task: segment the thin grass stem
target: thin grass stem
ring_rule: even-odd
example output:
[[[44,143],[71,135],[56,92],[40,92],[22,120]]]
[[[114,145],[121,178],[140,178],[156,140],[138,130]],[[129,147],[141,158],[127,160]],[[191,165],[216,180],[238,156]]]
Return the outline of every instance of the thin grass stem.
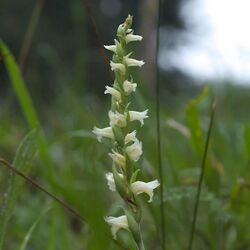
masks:
[[[2,158],[0,158],[0,163],[1,163],[10,170],[30,183],[38,189],[44,193],[50,196],[50,197],[61,205],[74,215],[77,218],[82,222],[87,223],[87,220],[81,216],[79,212],[78,212],[65,202],[47,190],[28,176],[27,176],[17,169],[11,164],[9,162]]]
[[[159,53],[160,37],[161,14],[161,12],[163,4],[163,0],[159,0],[158,3],[158,16],[157,27],[156,48],[156,56],[155,60],[156,72],[156,118],[157,148],[158,168],[160,181],[161,185],[160,186],[160,199],[161,227],[161,246],[162,250],[165,250],[165,242],[166,244],[165,236],[166,232],[165,231],[165,223],[164,202],[163,198],[164,194],[164,183],[162,167],[161,145],[160,126],[160,75],[158,61]]]
[[[214,118],[214,116],[216,108],[216,102],[214,101],[212,105],[212,108],[210,117],[210,121],[207,133],[204,151],[202,159],[200,176],[199,179],[197,192],[194,209],[193,214],[193,216],[191,228],[189,242],[187,250],[192,250],[193,244],[194,235],[195,231],[199,205],[201,189],[202,189],[202,184],[205,172],[205,166],[208,150],[209,143],[211,135]]]
[[[37,0],[34,7],[28,26],[22,45],[18,61],[19,64],[21,69],[23,69],[29,52],[36,28],[38,24],[39,19],[41,15],[44,3],[44,0]]]

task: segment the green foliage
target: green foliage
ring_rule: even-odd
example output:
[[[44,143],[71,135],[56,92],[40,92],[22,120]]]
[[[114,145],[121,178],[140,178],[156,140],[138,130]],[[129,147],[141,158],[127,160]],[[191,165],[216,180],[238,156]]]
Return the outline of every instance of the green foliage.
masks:
[[[30,228],[25,236],[20,248],[20,250],[25,250],[29,241],[31,237],[33,232],[37,226],[38,224],[46,213],[48,212],[50,208],[46,207],[41,213],[38,217],[34,222]]]
[[[202,155],[205,141],[204,134],[201,121],[200,114],[198,109],[198,105],[208,96],[209,92],[208,87],[204,87],[204,88],[201,94],[196,98],[192,100],[187,104],[186,109],[186,122],[191,134],[191,138],[194,148],[199,156],[201,157]]]
[[[12,174],[7,188],[6,198],[3,205],[2,209],[2,213],[0,217],[0,250],[2,247],[7,226],[17,202],[18,197],[20,194],[24,180],[19,177]],[[36,128],[28,134],[23,140],[17,150],[13,164],[16,168],[22,172],[28,174],[30,167],[30,163],[34,156],[37,150],[37,136],[38,132]]]

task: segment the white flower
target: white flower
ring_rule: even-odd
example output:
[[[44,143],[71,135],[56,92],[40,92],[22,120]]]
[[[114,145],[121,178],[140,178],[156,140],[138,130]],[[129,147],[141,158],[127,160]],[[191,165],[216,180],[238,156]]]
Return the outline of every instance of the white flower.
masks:
[[[117,90],[111,87],[107,86],[106,87],[105,85],[106,89],[104,93],[105,94],[110,94],[119,102],[121,102],[121,93]]]
[[[125,38],[126,43],[132,42],[135,41],[141,41],[143,37],[138,35],[135,35],[132,33],[128,34],[127,34]]]
[[[115,192],[116,190],[114,179],[113,175],[110,171],[109,173],[106,173],[105,176],[106,177],[108,186],[111,191]]]
[[[138,140],[136,140],[133,144],[127,147],[126,148],[125,150],[129,157],[129,158],[135,162],[138,161],[143,152],[142,151],[142,143]]]
[[[126,162],[126,161],[125,157],[121,154],[113,150],[111,151],[114,153],[109,153],[109,155],[113,160],[113,161],[119,165],[120,166],[124,167]]]
[[[129,111],[130,122],[131,121],[133,121],[138,120],[141,124],[142,127],[144,124],[144,119],[148,118],[148,114],[147,116],[148,110],[146,110],[142,112],[133,111]]]
[[[111,70],[113,71],[118,70],[124,75],[125,73],[125,68],[124,64],[120,63],[115,63],[112,61],[110,61]]]
[[[129,94],[136,91],[137,84],[135,83],[133,83],[127,80],[125,80],[123,84],[123,88],[125,93],[128,94]]]
[[[107,184],[110,190],[114,192],[116,191],[115,181],[114,180],[113,173],[109,172],[105,174],[105,176],[107,180]],[[123,177],[123,175],[119,173],[118,174],[122,179]]]
[[[115,53],[116,53],[116,45],[104,45],[104,48]]]
[[[110,110],[108,114],[109,116],[110,122],[110,126],[112,127],[116,126],[121,127],[125,127],[127,123],[126,124],[126,119],[124,115],[117,112],[115,112],[115,113]]]
[[[125,136],[125,144],[128,144],[130,142],[134,142],[138,140],[136,137],[136,131],[134,130],[133,132],[129,133]]]
[[[105,217],[104,220],[111,226],[111,230],[113,238],[116,240],[117,238],[116,234],[118,230],[123,229],[129,230],[127,218],[127,216],[125,215],[118,217],[108,216],[110,217]]]
[[[95,127],[94,128],[92,131],[97,137],[98,141],[101,142],[102,137],[111,138],[109,139],[114,139],[114,135],[111,127],[102,128],[102,129]]]
[[[145,193],[149,195],[150,198],[149,198],[148,202],[152,202],[153,196],[153,190],[159,186],[160,184],[158,180],[153,180],[155,181],[148,182],[148,183],[140,181],[137,181],[131,184],[131,189],[135,196],[141,193]]]
[[[140,60],[132,59],[134,58],[129,58],[129,56],[124,56],[123,59],[125,63],[126,63],[128,67],[139,66],[137,67],[142,67],[144,65],[144,61]]]

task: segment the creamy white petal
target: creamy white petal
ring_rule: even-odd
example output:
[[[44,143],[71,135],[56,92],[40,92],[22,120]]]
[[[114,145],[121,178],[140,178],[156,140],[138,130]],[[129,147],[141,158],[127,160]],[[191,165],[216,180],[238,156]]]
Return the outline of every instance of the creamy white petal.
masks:
[[[117,90],[111,87],[107,86],[106,87],[105,85],[106,89],[104,93],[105,94],[110,94],[119,102],[121,102],[121,93]]]
[[[143,37],[138,35],[134,35],[133,33],[128,33],[130,34],[127,34],[125,38],[126,42],[127,43],[135,41],[141,41]]]
[[[125,80],[123,84],[123,89],[126,94],[129,94],[136,91],[137,84],[129,81],[127,80]]]
[[[110,122],[110,126],[112,127],[116,126],[121,127],[121,128],[126,126],[127,124],[126,119],[124,115],[117,112],[115,112],[115,113],[110,110],[108,114],[109,116]]]
[[[141,67],[145,64],[144,61],[140,60],[135,60],[137,59],[130,58],[127,56],[125,56],[123,60],[124,60],[124,61],[127,65],[129,67],[137,67],[135,66]]]
[[[115,53],[116,53],[116,45],[104,45],[104,48]]]
[[[125,144],[127,144],[131,142],[134,142],[138,140],[136,137],[136,131],[134,130],[133,132],[129,133],[125,136]]]
[[[119,165],[120,166],[124,167],[126,162],[126,161],[125,157],[121,154],[113,150],[111,151],[114,153],[109,153],[109,155],[113,160],[113,161]]]
[[[147,182],[137,181],[131,184],[131,189],[134,194],[135,195],[142,194],[140,193],[145,193],[149,195],[149,199],[148,202],[152,202],[153,196],[153,190],[159,186],[160,184],[158,180],[153,180],[155,181]]]
[[[116,237],[117,231],[121,230],[119,229],[124,229],[128,230],[129,229],[128,225],[127,216],[125,215],[118,217],[109,216],[104,218],[105,221],[111,226],[111,230],[113,238],[116,239],[117,239],[117,235]]]
[[[142,143],[138,140],[136,140],[132,145],[128,146],[127,146],[125,150],[131,160],[135,162],[138,161],[143,152],[142,149]]]
[[[110,62],[111,70],[113,71],[118,70],[123,74],[125,74],[125,68],[124,64],[120,63],[115,63],[112,61]]]
[[[144,124],[144,119],[148,118],[148,109],[142,112],[133,111],[129,111],[130,122],[131,121],[133,121],[138,120],[141,124],[142,127]]]
[[[95,128],[91,131],[97,136],[98,141],[101,142],[101,140],[103,137],[107,138],[114,139],[114,135],[113,132],[112,127],[108,127],[100,129],[101,128],[93,127]]]

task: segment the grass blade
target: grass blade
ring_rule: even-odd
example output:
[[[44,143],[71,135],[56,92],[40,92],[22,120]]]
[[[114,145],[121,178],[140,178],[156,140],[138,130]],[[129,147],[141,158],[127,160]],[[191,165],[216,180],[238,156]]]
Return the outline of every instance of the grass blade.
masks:
[[[17,177],[12,175],[9,182],[8,189],[8,195],[5,202],[3,211],[0,217],[0,249],[2,249],[3,242],[7,227],[9,220],[10,219],[17,200],[18,196],[20,193],[21,188],[23,184],[23,180],[18,178]],[[37,130],[33,130],[24,138],[17,150],[15,158],[13,164],[15,164],[19,170],[25,173],[29,171],[30,167],[28,163],[32,160],[37,150],[37,141],[36,143],[38,131]]]
[[[79,212],[78,212],[65,202],[64,201],[53,194],[36,182],[31,178],[27,176],[17,169],[12,165],[5,160],[1,158],[0,159],[0,163],[4,164],[8,169],[12,171],[17,175],[21,177],[30,183],[35,187],[52,198],[54,200],[64,207],[73,214],[82,222],[86,222],[86,220],[81,216]]]
[[[30,96],[28,92],[27,88],[21,75],[21,73],[15,61],[14,57],[9,50],[3,41],[0,40],[0,52],[3,56],[7,71],[11,81],[13,87],[17,95],[20,104],[28,123],[30,128],[35,128],[38,122],[38,117],[36,113]]]
[[[192,250],[194,234],[195,232],[196,223],[198,212],[200,197],[202,185],[203,180],[205,172],[205,166],[208,150],[209,143],[211,135],[214,118],[215,111],[216,107],[216,104],[217,103],[213,102],[212,109],[210,117],[210,121],[208,130],[206,138],[205,146],[203,156],[202,158],[201,169],[198,186],[197,192],[194,209],[193,218],[192,222],[190,235],[188,247],[187,249],[190,250]]]
[[[19,60],[18,59],[20,67],[21,68],[23,68],[25,64],[28,53],[31,45],[32,39],[34,35],[39,19],[40,18],[44,2],[44,0],[37,0],[30,19],[29,23],[24,39],[20,53]]]
[[[160,203],[161,223],[161,244],[162,250],[166,249],[165,248],[165,223],[164,202],[164,183],[162,167],[161,145],[160,126],[160,75],[158,62],[160,39],[159,35],[161,22],[161,11],[163,6],[163,2],[164,1],[160,0],[158,2],[158,13],[157,30],[157,34],[156,41],[157,39],[156,48],[156,63],[155,61],[156,69],[156,119],[157,147],[158,166],[159,172],[159,177],[161,185],[160,186]]]
[[[24,115],[27,121],[30,128],[33,129],[40,125],[38,116],[36,112],[30,95],[23,79],[19,68],[16,62],[14,57],[5,44],[1,39],[0,41],[0,53],[3,57],[4,62],[13,88],[16,94]],[[46,138],[41,128],[38,138],[38,147],[45,165],[44,172],[46,178],[51,184],[53,183],[52,168],[52,162],[48,152],[48,147]]]
[[[30,228],[25,236],[20,248],[20,250],[25,250],[33,232],[36,227],[41,220],[44,215],[50,210],[50,207],[46,207],[35,221]]]

